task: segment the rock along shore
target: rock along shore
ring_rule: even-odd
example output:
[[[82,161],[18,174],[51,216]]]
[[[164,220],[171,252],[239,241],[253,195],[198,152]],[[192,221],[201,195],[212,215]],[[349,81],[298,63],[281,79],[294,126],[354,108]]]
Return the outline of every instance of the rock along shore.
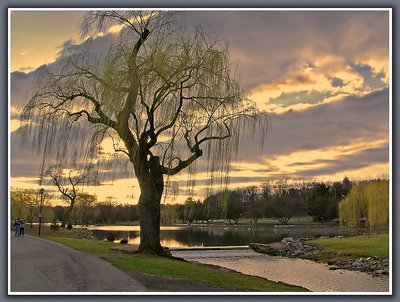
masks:
[[[281,256],[285,257],[306,259],[318,262],[328,263],[330,270],[343,269],[365,272],[377,276],[389,274],[389,260],[376,257],[360,257],[346,254],[342,252],[334,253],[321,253],[322,248],[318,246],[313,246],[304,244],[304,240],[308,240],[311,238],[306,238],[294,239],[293,237],[283,238],[280,242],[277,242],[268,244],[252,243],[248,245],[256,252],[276,256]]]

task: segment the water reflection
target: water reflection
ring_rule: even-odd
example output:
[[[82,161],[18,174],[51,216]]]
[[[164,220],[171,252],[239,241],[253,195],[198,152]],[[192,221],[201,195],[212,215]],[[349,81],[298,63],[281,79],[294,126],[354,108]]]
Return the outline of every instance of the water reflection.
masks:
[[[358,229],[336,226],[264,226],[253,227],[233,226],[228,227],[220,226],[167,226],[161,227],[160,237],[162,246],[175,247],[196,247],[219,246],[242,246],[251,243],[267,243],[279,241],[288,236],[297,237],[331,236],[344,235],[356,235],[363,232],[365,229]],[[92,226],[90,228],[93,232],[96,239],[105,240],[108,234],[113,233],[119,239],[127,238],[129,243],[134,244],[138,244],[140,240],[140,232],[138,226]]]

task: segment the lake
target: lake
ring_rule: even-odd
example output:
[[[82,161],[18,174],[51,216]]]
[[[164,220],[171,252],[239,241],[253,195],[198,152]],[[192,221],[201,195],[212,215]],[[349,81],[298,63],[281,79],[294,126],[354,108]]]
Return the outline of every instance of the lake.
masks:
[[[333,225],[263,225],[248,227],[250,226],[232,226],[180,225],[174,226],[161,226],[160,239],[163,246],[179,248],[194,247],[229,246],[244,246],[250,243],[265,243],[276,242],[286,237],[300,237],[305,238],[309,237],[332,236],[343,235],[341,236],[356,235],[365,232],[365,229],[359,228],[351,228]],[[110,225],[106,226],[89,226],[88,229],[92,230],[95,238],[101,240],[106,239],[108,233],[114,233],[118,240],[126,238],[130,244],[139,244],[140,240],[140,233],[139,226],[127,226]]]

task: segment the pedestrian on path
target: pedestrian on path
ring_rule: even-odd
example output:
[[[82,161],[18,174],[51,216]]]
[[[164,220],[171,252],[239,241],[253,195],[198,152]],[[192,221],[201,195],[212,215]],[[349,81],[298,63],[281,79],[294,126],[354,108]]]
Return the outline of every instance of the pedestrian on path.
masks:
[[[18,237],[20,234],[20,220],[18,217],[15,221],[13,227],[14,225],[15,231],[15,237]]]
[[[18,222],[20,223],[19,228],[19,234],[20,236],[24,236],[24,232],[25,228],[24,220],[22,219]]]

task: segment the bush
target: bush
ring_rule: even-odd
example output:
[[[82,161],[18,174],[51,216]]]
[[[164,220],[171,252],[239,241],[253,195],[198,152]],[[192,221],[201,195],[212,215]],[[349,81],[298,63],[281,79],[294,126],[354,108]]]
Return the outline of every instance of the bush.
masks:
[[[125,238],[121,240],[120,243],[123,244],[127,244],[128,243],[128,239]]]
[[[57,221],[55,218],[52,223],[50,225],[50,229],[55,232],[56,231],[58,231],[60,226],[57,222]]]
[[[66,227],[69,231],[70,230],[73,228],[73,225],[69,222]]]
[[[113,233],[107,233],[106,238],[107,241],[112,242],[118,239],[116,235]]]

